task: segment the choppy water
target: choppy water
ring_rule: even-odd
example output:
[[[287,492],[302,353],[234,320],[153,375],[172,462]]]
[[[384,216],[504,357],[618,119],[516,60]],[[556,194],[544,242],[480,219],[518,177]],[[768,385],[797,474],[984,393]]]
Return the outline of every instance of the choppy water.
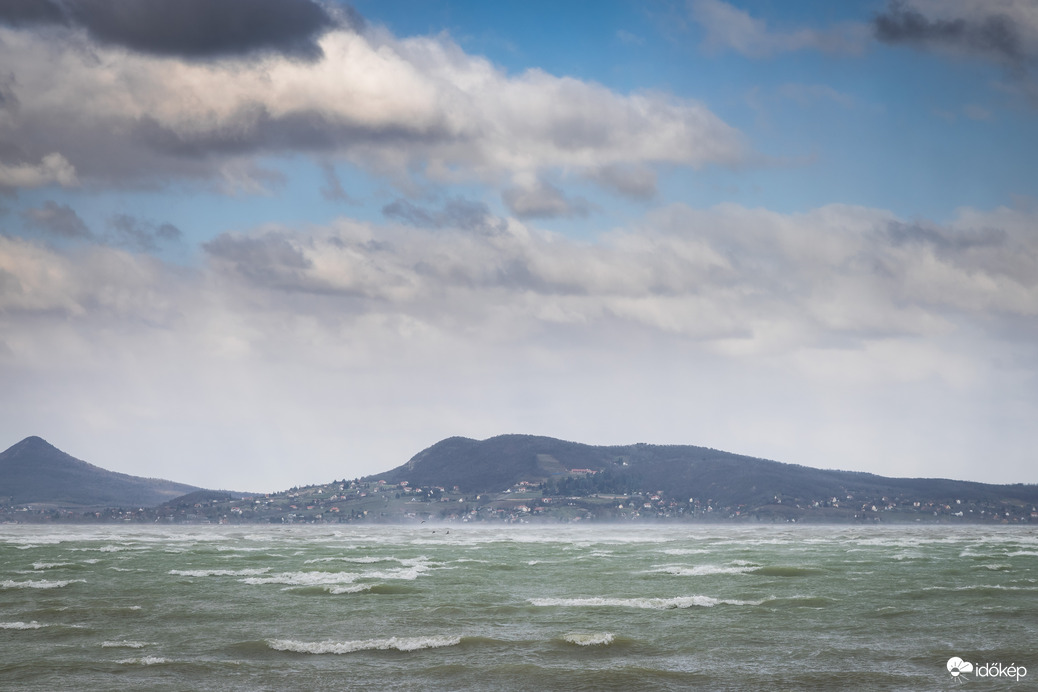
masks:
[[[150,527],[0,526],[0,689],[22,690],[198,689],[227,690],[475,689],[479,690],[784,689],[948,689],[960,682],[945,669],[950,657],[1028,667],[1022,680],[963,675],[972,689],[1034,688],[1038,678],[1038,532],[1028,528],[951,527],[695,527],[670,525],[582,527],[425,527]]]

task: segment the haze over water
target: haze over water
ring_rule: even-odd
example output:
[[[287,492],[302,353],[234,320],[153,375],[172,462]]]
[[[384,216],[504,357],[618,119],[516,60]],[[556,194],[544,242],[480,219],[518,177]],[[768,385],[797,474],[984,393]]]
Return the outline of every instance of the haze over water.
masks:
[[[0,526],[0,687],[17,690],[200,689],[455,689],[940,689],[956,682],[945,666],[951,657],[1030,669],[1022,680],[963,674],[973,689],[1027,688],[1038,672],[1038,533],[1030,529],[987,527],[736,527],[726,526],[464,527],[424,526],[291,527]]]

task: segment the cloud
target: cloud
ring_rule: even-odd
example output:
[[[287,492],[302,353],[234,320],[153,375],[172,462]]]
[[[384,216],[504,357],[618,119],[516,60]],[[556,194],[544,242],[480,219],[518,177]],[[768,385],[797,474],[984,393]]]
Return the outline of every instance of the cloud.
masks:
[[[327,161],[347,160],[406,188],[415,181],[450,182],[475,180],[495,184],[519,174],[530,176],[553,170],[592,171],[611,166],[641,167],[661,163],[693,167],[739,164],[750,154],[744,136],[698,102],[655,92],[618,93],[597,84],[531,70],[511,77],[482,58],[466,54],[445,35],[399,40],[376,28],[361,34],[345,29],[331,29],[316,39],[325,57],[312,63],[269,55],[255,62],[185,61],[173,57],[127,52],[74,37],[66,42],[48,42],[40,33],[0,28],[0,62],[13,76],[8,90],[19,106],[0,121],[0,140],[17,143],[27,160],[59,155],[66,169],[61,180],[67,184],[77,179],[107,186],[162,185],[177,179],[208,179],[218,183],[250,167],[259,156],[306,152]],[[55,166],[42,172],[26,166],[0,169],[0,182],[26,186],[60,179]]]
[[[656,193],[657,176],[652,168],[642,165],[625,165],[617,164],[604,166],[588,172],[588,177],[606,189],[632,199],[641,200],[647,200],[653,198]]]
[[[329,162],[323,162],[321,168],[326,182],[325,186],[320,189],[320,193],[325,200],[339,202],[353,202],[352,198],[345,190],[333,164]]]
[[[846,108],[852,108],[857,104],[853,96],[839,91],[827,85],[818,84],[786,83],[777,87],[776,92],[780,97],[792,100],[802,106],[807,106],[819,101],[829,101]]]
[[[168,222],[160,223],[135,217],[127,214],[117,214],[108,219],[106,233],[102,236],[95,235],[77,213],[69,205],[47,200],[41,207],[24,209],[21,214],[27,225],[40,230],[53,237],[75,240],[85,240],[137,252],[158,252],[163,244],[179,242],[183,236],[181,230]]]
[[[307,258],[305,254],[282,234],[270,232],[258,237],[245,237],[229,234],[223,234],[203,245],[203,249],[211,256],[249,280],[267,287],[294,290],[315,290],[317,283],[308,280],[307,271],[313,267],[313,261]]]
[[[492,215],[486,204],[461,198],[453,198],[447,200],[441,209],[432,209],[416,205],[403,199],[399,199],[383,207],[382,214],[388,218],[421,228],[452,228],[487,233],[494,233],[500,230],[504,222]]]
[[[643,46],[646,40],[640,36],[620,28],[615,34],[618,41],[625,46]]]
[[[66,204],[59,204],[51,200],[47,200],[42,207],[25,209],[22,213],[23,217],[32,227],[37,228],[57,237],[72,239],[92,239],[93,235],[84,222],[73,209]]]
[[[140,252],[157,252],[160,248],[160,242],[178,242],[182,237],[182,232],[175,226],[169,223],[157,223],[125,214],[116,214],[108,220],[109,234],[105,237],[106,241],[114,246]]]
[[[132,0],[66,0],[59,2],[44,0],[34,3],[17,0],[0,11],[0,22],[19,27],[49,24],[82,28],[99,44],[118,46],[142,53],[196,59],[206,59],[245,55],[258,52],[273,52],[312,60],[321,57],[321,50],[315,39],[338,23],[321,4],[308,0],[155,0],[143,3]]]
[[[56,184],[66,187],[76,186],[78,182],[77,174],[75,169],[60,153],[51,153],[43,156],[39,164],[24,163],[20,164],[11,164],[0,162],[0,188],[33,188]]]
[[[820,30],[803,28],[789,31],[772,30],[764,20],[752,17],[749,13],[721,0],[688,0],[689,15],[707,31],[703,46],[707,51],[733,50],[748,57],[763,58],[782,53],[806,50],[816,50],[827,53],[839,53],[858,54],[864,50],[868,34],[867,27],[856,23],[847,23]]]
[[[0,5],[0,24],[5,24],[16,27],[27,27],[51,24],[59,24],[65,22],[65,12],[62,4],[53,0],[10,0]]]
[[[582,197],[569,198],[560,188],[543,181],[536,181],[531,184],[518,185],[504,189],[501,197],[511,212],[521,219],[573,217],[586,217],[591,209],[589,203]]]
[[[134,446],[120,470],[162,474],[160,465],[176,463],[180,479],[238,488],[244,467],[213,460],[249,458],[248,477],[272,489],[383,470],[449,433],[481,437],[519,429],[594,441],[627,442],[640,439],[704,444],[826,467],[839,457],[841,466],[911,475],[977,474],[970,462],[997,435],[1006,454],[984,473],[1020,481],[1033,447],[1034,392],[1038,270],[1035,210],[963,210],[948,224],[905,221],[883,210],[834,205],[792,215],[728,205],[703,210],[675,204],[647,213],[637,224],[590,241],[574,241],[507,219],[497,234],[476,233],[447,224],[447,204],[419,208],[441,227],[342,220],[324,227],[258,229],[218,237],[206,245],[202,266],[190,270],[109,245],[78,245],[75,250],[0,234],[0,328],[9,351],[0,359],[0,418],[11,432],[45,418],[85,443]]]
[[[890,1],[886,9],[875,16],[872,26],[876,39],[889,44],[900,44],[986,58],[1000,63],[1014,70],[1025,70],[1038,56],[1038,14],[1033,3],[1014,0],[962,0],[938,3],[917,0],[917,2]]]
[[[614,322],[715,343],[718,348],[757,353],[822,346],[841,340],[849,344],[896,336],[928,338],[945,333],[964,320],[1038,316],[1038,245],[1027,228],[1034,214],[1005,210],[984,214],[975,211],[948,225],[906,223],[884,211],[836,205],[788,215],[727,205],[704,211],[677,204],[649,213],[640,229],[614,232],[592,246],[533,231],[514,221],[500,223],[495,234],[471,233],[471,220],[484,212],[480,205],[464,202],[434,210],[399,201],[385,215],[408,225],[373,227],[349,222],[308,234],[271,229],[255,235],[224,235],[204,246],[217,265],[263,289],[294,294],[350,296],[352,311],[368,300],[366,310],[401,314],[433,324],[475,327],[501,316],[522,333],[546,324],[607,325]]]
[[[614,325],[708,343],[725,354],[781,353],[842,343],[846,347],[891,338],[935,338],[968,325],[1038,317],[1038,242],[1032,233],[1037,218],[1033,210],[963,210],[951,224],[905,222],[882,210],[832,205],[794,215],[726,204],[703,211],[676,204],[652,211],[635,228],[617,230],[590,244],[532,230],[516,220],[495,220],[480,203],[455,198],[436,208],[398,201],[385,215],[395,223],[375,225],[343,220],[329,227],[301,230],[267,227],[248,234],[226,233],[205,244],[204,281],[180,290],[221,292],[218,302],[241,299],[261,306],[291,299],[292,311],[315,318],[409,320],[435,331],[492,333],[502,327],[511,337],[565,324],[594,336]],[[66,255],[7,237],[4,242],[4,270],[21,284],[39,284],[44,277],[83,276],[53,302],[88,307],[98,291],[112,291],[121,278],[109,275],[95,287],[85,272],[108,261],[154,268],[155,259],[124,253],[112,238],[109,248],[93,246],[82,269]],[[161,225],[121,216],[112,222],[125,237],[122,248],[150,249],[167,230]],[[74,211],[45,204],[51,224],[76,232]]]

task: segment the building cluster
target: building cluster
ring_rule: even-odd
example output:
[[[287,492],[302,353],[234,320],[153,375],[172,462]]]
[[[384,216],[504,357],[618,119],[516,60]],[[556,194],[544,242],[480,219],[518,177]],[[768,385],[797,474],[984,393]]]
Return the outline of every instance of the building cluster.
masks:
[[[763,502],[752,505],[730,503],[707,497],[674,497],[663,490],[616,494],[595,493],[566,495],[546,494],[547,484],[523,481],[494,493],[463,493],[458,487],[414,486],[408,482],[344,480],[272,494],[227,496],[210,493],[189,495],[156,508],[109,508],[78,511],[41,506],[0,506],[0,522],[49,522],[262,523],[297,524],[375,522],[529,523],[534,522],[639,521],[878,523],[943,522],[1021,524],[1038,522],[1038,508],[1011,500],[981,501],[952,498],[940,501],[907,497],[865,497],[850,493],[808,500],[776,494]],[[594,473],[587,469],[574,469],[574,476]]]

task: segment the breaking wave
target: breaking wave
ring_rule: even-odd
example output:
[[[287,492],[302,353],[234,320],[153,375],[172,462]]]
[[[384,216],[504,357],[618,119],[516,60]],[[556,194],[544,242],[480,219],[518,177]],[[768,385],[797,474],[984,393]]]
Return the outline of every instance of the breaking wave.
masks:
[[[674,565],[665,565],[652,570],[648,570],[647,573],[660,573],[678,576],[705,576],[725,574],[744,574],[748,572],[754,571],[759,568],[752,566],[724,566],[707,564],[705,565],[686,566]]]
[[[292,640],[267,640],[267,645],[273,650],[312,654],[343,654],[361,651],[384,650],[413,651],[458,645],[461,641],[461,636],[440,635],[423,637],[394,637],[383,639],[372,639],[364,640],[307,642]]]
[[[560,607],[623,607],[660,610],[675,609],[682,609],[694,607],[711,607],[719,605],[760,605],[763,601],[747,601],[731,599],[718,599],[701,595],[667,598],[646,598],[642,597],[628,598],[608,598],[602,597],[580,598],[532,598],[527,601],[535,606]]]
[[[37,562],[33,563],[33,570],[42,570],[74,566],[76,563],[62,562],[49,563],[43,562]]]
[[[603,646],[611,644],[615,639],[615,634],[608,632],[600,632],[596,633],[568,633],[562,637],[563,641],[581,646]]]
[[[184,570],[174,569],[170,570],[167,574],[174,575],[193,577],[228,576],[255,576],[265,574],[270,571],[270,568],[254,568],[250,569],[233,570],[217,569]]]
[[[162,657],[154,656],[144,656],[144,657],[125,659],[123,659],[116,662],[120,664],[135,665],[145,665],[143,666],[163,664],[171,662],[170,660]]]
[[[52,589],[65,587],[72,583],[85,582],[83,579],[75,579],[71,580],[33,580],[23,581],[5,580],[0,583],[0,588],[7,589],[23,588],[42,589]]]

